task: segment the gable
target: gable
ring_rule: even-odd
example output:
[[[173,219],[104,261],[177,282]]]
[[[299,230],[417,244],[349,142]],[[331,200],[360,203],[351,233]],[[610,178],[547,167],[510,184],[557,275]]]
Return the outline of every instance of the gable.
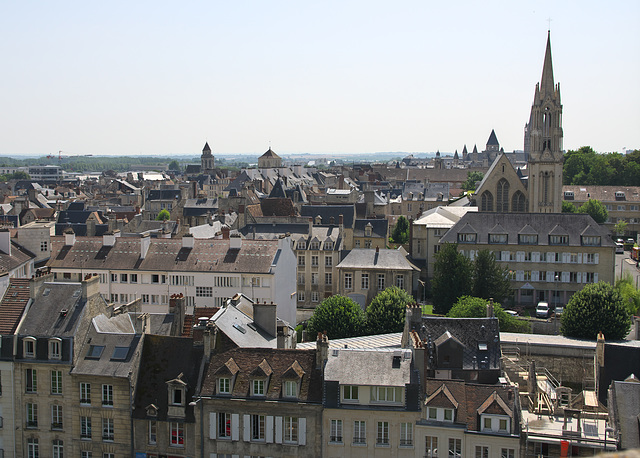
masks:
[[[501,153],[494,161],[476,190],[476,195],[480,196],[483,192],[488,191],[494,196],[496,195],[496,190],[498,182],[504,178],[509,182],[509,199],[517,191],[521,191],[528,199],[528,192],[521,180],[515,168],[508,159],[505,154]]]

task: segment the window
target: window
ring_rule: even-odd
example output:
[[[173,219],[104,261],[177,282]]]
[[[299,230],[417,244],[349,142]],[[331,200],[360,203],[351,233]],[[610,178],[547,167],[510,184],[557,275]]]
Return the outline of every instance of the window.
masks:
[[[347,402],[356,402],[359,400],[358,387],[359,386],[349,385],[345,385],[347,386],[343,386],[343,400]]]
[[[489,243],[492,244],[506,244],[508,240],[508,235],[506,234],[489,234]]]
[[[428,410],[428,419],[431,420],[437,420],[437,408],[431,407],[429,407]]]
[[[406,422],[400,423],[400,446],[413,446],[413,436],[412,423]]]
[[[315,272],[311,274],[311,283],[312,285],[316,285],[318,284],[318,280],[319,276],[318,273]]]
[[[231,438],[231,413],[218,413],[218,438],[227,439]]]
[[[90,451],[81,451],[81,458],[92,458],[92,452]]]
[[[49,340],[49,359],[57,359],[57,360],[61,359],[61,348],[62,344],[61,339],[53,339]]]
[[[306,248],[306,244],[305,240],[301,239],[297,241],[296,248],[298,250],[305,250]]]
[[[332,285],[332,273],[325,273],[325,285]]]
[[[549,238],[549,244],[552,245],[568,245],[569,241],[569,236],[567,235],[550,235]]]
[[[350,273],[345,273],[344,276],[344,285],[345,289],[352,289],[352,274]]]
[[[489,458],[489,447],[485,446],[476,446],[475,449],[475,458]]]
[[[259,380],[253,380],[252,385],[252,395],[255,396],[264,396],[265,392],[265,380],[261,379],[257,379]]]
[[[103,346],[94,345],[90,345],[89,349],[87,353],[86,358],[97,359],[99,359],[105,347]]]
[[[112,302],[118,302],[118,294],[112,293],[110,296],[111,303]]]
[[[41,253],[42,252],[44,252],[48,251],[48,242],[46,241],[41,241],[40,246]]]
[[[361,289],[369,289],[369,274],[363,273],[361,276]]]
[[[300,302],[304,302],[305,300],[305,292],[303,291],[299,291],[297,294],[297,301]]]
[[[300,285],[304,285],[305,283],[305,274],[303,273],[299,273],[298,276],[298,284]]]
[[[524,255],[524,261],[529,262],[531,262],[533,259],[533,253],[531,252],[525,252]]]
[[[27,457],[30,458],[38,458],[39,456],[39,446],[38,439],[33,438],[29,438],[28,440],[27,438]]]
[[[299,255],[298,258],[298,266],[304,266],[305,264],[305,256],[303,255]]]
[[[311,257],[311,265],[314,266],[318,266],[319,262],[318,256],[316,255],[312,256]]]
[[[319,250],[320,245],[319,241],[312,241],[310,245],[310,249],[313,250]]]
[[[180,405],[178,406],[184,405],[183,390],[181,387],[172,387],[171,390],[171,405]]]
[[[360,421],[356,420],[354,423],[354,427],[353,444],[362,445],[366,444],[366,421]]]
[[[600,246],[601,242],[601,240],[600,236],[583,236],[581,237],[582,245],[585,246]]]
[[[501,451],[501,458],[515,458],[515,449],[502,448]]]
[[[377,433],[376,446],[389,446],[389,422],[385,421],[378,421],[377,424]]]
[[[154,304],[158,304],[159,302],[159,295],[153,295],[152,293],[151,298],[151,303]],[[197,296],[197,293],[196,294]]]
[[[37,373],[36,369],[26,369],[26,393],[36,393],[37,391]]]
[[[102,405],[105,406],[113,406],[113,385],[103,384],[102,387]]]
[[[377,289],[379,290],[383,290],[385,287],[385,274],[378,274],[377,277]]]
[[[370,239],[366,239],[368,240],[365,240],[365,248],[371,248],[372,244],[372,241]]]
[[[151,283],[157,284],[160,283],[160,276],[157,274],[152,274],[151,277]]]
[[[126,304],[128,301],[128,295],[126,294],[120,294],[120,302]]]
[[[37,404],[33,403],[26,403],[26,424],[27,428],[34,428],[38,426],[38,408]]]
[[[103,432],[102,437],[103,441],[114,441],[114,420],[110,418],[103,418],[102,421],[102,426]]]
[[[150,302],[149,298],[149,294],[142,294],[142,303],[144,304],[148,304]]]
[[[251,415],[251,440],[256,441],[261,441],[265,440],[265,415]]]
[[[128,274],[120,274],[120,282],[123,283],[127,283],[128,281]]]
[[[51,429],[63,429],[63,407],[60,405],[51,405]]]
[[[434,245],[434,254],[435,254],[439,253],[441,246],[439,245]]]
[[[596,264],[596,255],[593,253],[586,253],[588,254],[584,254],[584,262],[590,264]]]
[[[593,272],[586,272],[583,278],[585,278],[585,282],[588,283],[594,283],[595,281],[595,273]]]
[[[492,424],[491,418],[485,417],[483,420],[483,430],[491,430],[491,422]]]
[[[312,291],[311,294],[311,298],[312,302],[319,302],[319,295],[318,291]]]
[[[332,419],[330,427],[330,442],[342,443],[343,440],[342,435],[342,420],[338,420]]]
[[[453,409],[444,409],[444,421],[453,422]]]
[[[425,436],[425,458],[438,458],[438,436]]]
[[[371,387],[371,401],[376,402],[398,403],[402,402],[402,388],[398,387]]]
[[[34,358],[35,356],[35,345],[36,339],[32,337],[25,337],[23,340],[23,353],[25,358]]]
[[[499,431],[504,432],[506,432],[508,427],[508,423],[507,419],[499,419]]]
[[[175,422],[171,422],[171,446],[184,447],[184,427],[183,423]]]
[[[91,387],[90,383],[80,383],[80,404],[83,405],[90,405],[91,403]]]
[[[130,274],[129,277],[130,283],[138,283],[138,275],[136,274]]]
[[[91,439],[92,435],[91,424],[91,417],[87,416],[81,416],[80,419],[80,438],[83,439]]]
[[[396,287],[401,288],[399,289],[404,289],[404,275],[396,275]]]
[[[230,394],[230,379],[228,378],[219,378],[218,381],[218,394]]]
[[[457,241],[460,243],[475,243],[477,238],[477,234],[473,233],[469,233],[465,234],[461,233],[458,233],[457,237]]]
[[[111,282],[117,282],[118,276],[117,274],[113,273],[111,275]]]
[[[531,244],[536,245],[538,242],[538,235],[533,235],[519,234],[518,237],[518,243],[521,244]]]
[[[284,416],[284,442],[287,443],[294,443],[294,444],[298,442],[298,418],[294,417]]]
[[[213,295],[213,287],[209,286],[196,286],[196,297],[212,297]]]
[[[326,250],[333,250],[333,242],[331,241],[326,241],[325,240],[323,249]]]
[[[157,443],[157,423],[155,420],[151,420],[150,422],[149,420],[149,432],[148,443],[152,445]]]
[[[298,385],[297,381],[289,380],[285,381],[284,382],[284,396],[287,397],[297,397],[298,393]]]
[[[481,211],[487,211],[492,212],[493,210],[493,196],[489,191],[485,191],[481,196]]]
[[[332,265],[332,261],[333,259],[331,255],[326,255],[324,259],[325,259],[325,266],[327,267],[331,267]]]
[[[457,439],[449,438],[449,444],[448,457],[451,458],[460,458],[462,457],[461,450],[461,439]]]

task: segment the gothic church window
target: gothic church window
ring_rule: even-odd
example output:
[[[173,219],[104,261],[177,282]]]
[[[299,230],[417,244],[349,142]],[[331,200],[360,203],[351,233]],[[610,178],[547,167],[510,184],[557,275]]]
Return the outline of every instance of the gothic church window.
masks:
[[[515,212],[524,212],[526,211],[525,206],[525,198],[524,194],[520,191],[516,191],[513,195],[512,200],[512,211]]]
[[[488,191],[486,191],[482,193],[481,198],[481,211],[487,211],[492,212],[493,210],[493,195]]]
[[[498,182],[497,189],[497,193],[496,202],[497,206],[496,211],[499,212],[508,212],[509,202],[508,195],[509,197],[509,182],[503,178]]]

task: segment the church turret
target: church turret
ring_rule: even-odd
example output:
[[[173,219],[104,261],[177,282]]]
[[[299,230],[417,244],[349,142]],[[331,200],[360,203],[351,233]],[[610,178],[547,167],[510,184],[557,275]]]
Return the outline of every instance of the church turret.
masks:
[[[563,133],[562,126],[562,109],[559,84],[554,84],[550,39],[549,32],[546,48],[541,81],[536,86],[529,122],[525,127],[525,154],[528,153],[529,171],[529,212],[561,212],[562,198]]]
[[[200,174],[213,174],[215,165],[215,160],[210,147],[206,141],[203,149],[201,157],[201,167]]]

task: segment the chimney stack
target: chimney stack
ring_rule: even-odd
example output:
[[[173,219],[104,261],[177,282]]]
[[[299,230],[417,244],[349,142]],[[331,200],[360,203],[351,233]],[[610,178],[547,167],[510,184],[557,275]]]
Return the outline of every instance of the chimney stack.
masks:
[[[107,246],[112,247],[115,245],[115,236],[112,232],[108,232],[104,234],[103,235],[103,246]]]
[[[212,322],[208,322],[204,331],[203,335],[204,353],[205,361],[208,362],[212,353],[216,346],[217,330],[217,326]]]
[[[329,343],[328,338],[325,331],[324,333],[318,333],[316,344],[316,368],[320,369],[321,373],[324,374],[324,370],[325,364],[328,359]]]
[[[72,228],[68,228],[64,230],[65,244],[65,246],[73,246],[75,242],[75,233]]]
[[[493,298],[490,298],[490,299],[487,305],[486,312],[486,316],[489,318],[494,317],[494,305]]]
[[[235,235],[229,237],[230,239],[230,244],[229,248],[232,249],[241,249],[242,245],[242,239],[240,234],[233,234]]]
[[[272,302],[269,304],[260,304],[256,301],[253,305],[253,317],[254,323],[260,327],[270,335],[276,338],[277,334],[277,306]]]
[[[182,248],[186,248],[191,249],[194,247],[194,241],[195,239],[192,234],[185,234],[182,238]]]
[[[11,242],[10,231],[7,229],[0,229],[0,250],[6,254],[10,256],[11,256]]]
[[[85,276],[85,277],[82,281],[82,296],[83,300],[87,301],[95,296],[99,294],[99,276],[94,274],[90,274]]]

